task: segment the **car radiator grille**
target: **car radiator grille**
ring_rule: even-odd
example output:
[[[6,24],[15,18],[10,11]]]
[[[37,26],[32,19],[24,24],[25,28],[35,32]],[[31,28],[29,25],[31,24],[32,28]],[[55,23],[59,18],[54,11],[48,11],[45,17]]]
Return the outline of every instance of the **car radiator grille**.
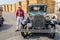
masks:
[[[44,28],[45,27],[44,22],[45,24],[45,19],[43,15],[35,15],[33,21],[33,27],[36,28],[41,29],[39,28]]]

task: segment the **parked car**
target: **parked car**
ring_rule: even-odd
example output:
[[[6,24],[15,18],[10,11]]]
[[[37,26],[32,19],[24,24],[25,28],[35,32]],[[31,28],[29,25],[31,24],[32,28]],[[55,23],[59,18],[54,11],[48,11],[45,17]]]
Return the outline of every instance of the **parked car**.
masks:
[[[23,29],[26,29],[26,31],[24,30],[23,32],[21,31],[21,34],[24,38],[33,33],[45,33],[49,34],[49,37],[54,38],[55,36],[55,30],[56,26],[54,26],[55,24],[52,24],[51,21],[51,16],[56,16],[54,15],[50,15],[50,16],[46,14],[48,14],[47,11],[47,5],[45,4],[32,4],[28,6],[28,11],[29,17],[27,17],[26,21],[23,23],[21,24],[23,25],[21,29],[22,30]],[[24,23],[25,23],[25,24],[24,25]],[[53,25],[53,26],[52,26],[52,25]]]
[[[1,5],[0,8],[0,26],[2,26],[4,21],[4,19],[2,15],[3,10]]]

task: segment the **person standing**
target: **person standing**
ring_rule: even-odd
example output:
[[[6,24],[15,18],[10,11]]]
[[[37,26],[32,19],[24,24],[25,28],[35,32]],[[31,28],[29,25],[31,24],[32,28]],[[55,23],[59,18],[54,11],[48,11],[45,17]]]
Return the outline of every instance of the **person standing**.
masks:
[[[20,30],[22,25],[21,24],[21,23],[24,18],[24,12],[22,8],[20,7],[22,6],[18,6],[18,8],[16,12],[16,14],[17,24],[16,31],[19,31]]]

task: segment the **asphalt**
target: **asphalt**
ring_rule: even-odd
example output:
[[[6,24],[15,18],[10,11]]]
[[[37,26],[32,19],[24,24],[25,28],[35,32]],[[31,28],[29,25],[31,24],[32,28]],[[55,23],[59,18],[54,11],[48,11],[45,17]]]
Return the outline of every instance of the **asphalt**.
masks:
[[[0,27],[0,40],[60,40],[60,31],[57,32],[55,38],[53,39],[51,39],[46,36],[38,36],[41,34],[36,34],[32,35],[29,39],[24,39],[21,35],[19,30],[19,32],[15,32],[16,28],[16,19],[15,12],[11,13],[10,11],[10,13],[6,12],[3,12],[3,16],[5,20],[4,25]],[[60,30],[60,26],[58,24],[57,29],[58,30]]]

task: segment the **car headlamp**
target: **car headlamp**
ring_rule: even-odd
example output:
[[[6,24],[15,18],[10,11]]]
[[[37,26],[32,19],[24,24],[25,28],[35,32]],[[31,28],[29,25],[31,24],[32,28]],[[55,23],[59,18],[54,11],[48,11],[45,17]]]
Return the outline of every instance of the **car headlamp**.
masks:
[[[50,20],[50,17],[48,16],[44,17],[47,19],[45,20]]]

